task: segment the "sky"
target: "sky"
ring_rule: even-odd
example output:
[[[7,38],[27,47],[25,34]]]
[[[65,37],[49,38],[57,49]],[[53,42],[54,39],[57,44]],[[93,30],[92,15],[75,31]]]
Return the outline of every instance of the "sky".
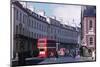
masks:
[[[78,26],[79,28],[80,24],[79,26],[81,19],[81,6],[79,5],[71,5],[65,4],[67,5],[63,4],[59,4],[49,3],[45,3],[33,2],[29,2],[28,1],[27,6],[31,8],[29,9],[35,9],[35,12],[37,10],[41,10],[45,11],[45,15],[48,16],[55,16],[57,20],[62,20],[62,22],[60,23],[72,26]]]

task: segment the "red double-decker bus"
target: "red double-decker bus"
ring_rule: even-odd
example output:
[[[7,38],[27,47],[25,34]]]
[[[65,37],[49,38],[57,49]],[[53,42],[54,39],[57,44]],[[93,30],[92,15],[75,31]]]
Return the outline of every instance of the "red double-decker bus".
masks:
[[[54,57],[56,53],[56,42],[53,40],[49,40],[46,38],[42,38],[38,39],[38,41],[37,46],[39,50],[39,57],[44,58],[50,57]]]

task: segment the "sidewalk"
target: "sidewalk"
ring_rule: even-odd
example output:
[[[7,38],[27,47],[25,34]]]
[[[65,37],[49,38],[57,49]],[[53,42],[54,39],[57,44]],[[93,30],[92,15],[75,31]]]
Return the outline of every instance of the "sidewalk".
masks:
[[[38,64],[43,64],[56,63],[63,63],[67,62],[65,63],[70,62],[78,62],[76,61],[81,62],[85,61],[83,62],[88,61],[95,61],[91,58],[93,57],[79,57],[75,58],[71,57],[61,57],[57,58],[48,58]]]
[[[80,57],[80,61],[93,61],[92,57]]]
[[[36,65],[46,59],[42,58],[32,57],[34,58],[26,58],[25,60],[25,64],[23,65]],[[19,62],[18,64],[18,59],[14,59],[13,61],[12,59],[12,66],[19,66],[20,64]]]
[[[91,58],[93,57],[74,57],[76,58],[70,57],[61,57],[57,58],[28,58],[24,59],[26,60],[26,65],[34,65],[41,64],[45,64],[58,63],[63,63],[67,62],[65,63],[70,62],[78,62],[76,61],[81,62],[85,61],[83,62],[88,61],[95,61]],[[18,65],[18,61],[15,61],[14,59],[13,64],[14,65]]]
[[[65,63],[70,62],[74,62],[78,59],[71,57],[61,57],[57,58],[48,58],[38,64],[47,64],[51,63],[49,64],[54,63],[63,63],[67,62]]]

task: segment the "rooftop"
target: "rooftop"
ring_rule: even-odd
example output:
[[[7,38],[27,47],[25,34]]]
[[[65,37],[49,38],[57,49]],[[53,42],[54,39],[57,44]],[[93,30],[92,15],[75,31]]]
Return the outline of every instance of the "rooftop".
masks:
[[[85,8],[83,16],[88,17],[95,17],[96,15],[96,6],[86,6],[86,10]]]
[[[44,17],[40,15],[39,15],[36,13],[31,11],[30,9],[26,8],[23,7],[22,4],[21,5],[18,1],[14,1],[13,4],[17,5],[19,7],[25,12],[29,15],[39,20],[43,21],[47,23],[46,18],[47,17]],[[76,28],[74,27],[63,24],[59,23],[61,22],[55,19],[51,18],[53,20],[56,22],[57,26],[59,26],[63,28],[72,30],[76,31]]]

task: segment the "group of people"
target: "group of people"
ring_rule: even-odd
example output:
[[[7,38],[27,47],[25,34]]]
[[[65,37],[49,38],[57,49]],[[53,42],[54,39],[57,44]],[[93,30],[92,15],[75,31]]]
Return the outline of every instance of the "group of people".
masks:
[[[74,50],[62,49],[59,50],[55,52],[50,51],[52,52],[50,52],[50,57],[58,57],[56,58],[61,57],[65,57],[70,56],[74,58],[80,53],[78,52],[77,52]]]
[[[53,53],[52,51],[50,55],[51,57],[55,57],[58,58],[58,57],[67,57],[67,56],[73,57],[73,58],[80,58],[82,56],[82,57],[86,57],[86,56],[83,55],[85,53],[82,50],[75,50],[75,49],[65,50],[65,49],[61,49],[62,50],[56,51],[56,53]],[[91,53],[91,56],[89,56],[90,57],[92,58],[92,60],[95,60],[95,51],[91,51],[90,53]],[[88,57],[88,56],[87,57]]]

